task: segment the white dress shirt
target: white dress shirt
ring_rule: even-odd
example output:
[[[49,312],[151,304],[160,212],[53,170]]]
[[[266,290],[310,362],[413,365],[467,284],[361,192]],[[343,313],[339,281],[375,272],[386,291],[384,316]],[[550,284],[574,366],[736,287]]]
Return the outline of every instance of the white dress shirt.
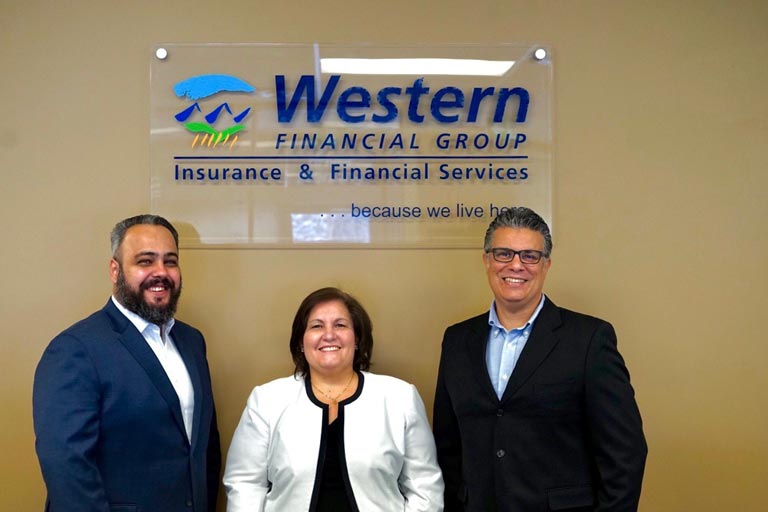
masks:
[[[141,334],[155,354],[174,388],[178,396],[183,420],[188,439],[191,443],[194,408],[194,391],[188,371],[169,333],[175,322],[173,317],[161,327],[147,321],[138,315],[128,310],[113,297],[112,301],[121,313],[125,315]]]

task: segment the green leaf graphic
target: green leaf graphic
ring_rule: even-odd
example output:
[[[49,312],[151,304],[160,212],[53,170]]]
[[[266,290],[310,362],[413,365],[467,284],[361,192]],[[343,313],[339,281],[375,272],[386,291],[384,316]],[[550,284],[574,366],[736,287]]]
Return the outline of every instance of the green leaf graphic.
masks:
[[[196,133],[203,132],[208,133],[213,135],[219,133],[214,129],[206,124],[198,122],[192,122],[185,124],[185,128],[190,131]]]

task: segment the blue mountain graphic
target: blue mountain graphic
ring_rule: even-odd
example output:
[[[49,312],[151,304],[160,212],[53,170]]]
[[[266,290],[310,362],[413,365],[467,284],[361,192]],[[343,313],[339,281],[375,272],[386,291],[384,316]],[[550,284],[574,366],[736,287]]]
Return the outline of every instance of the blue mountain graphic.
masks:
[[[211,125],[216,122],[224,110],[234,119],[235,123],[239,123],[246,118],[252,107],[248,107],[243,111],[237,115],[233,115],[232,110],[226,101],[218,106],[209,113],[204,116],[206,121]],[[202,111],[198,103],[196,101],[194,104],[188,107],[174,116],[177,121],[181,122],[185,122],[193,115],[195,111],[202,113]]]
[[[202,112],[197,102],[195,103],[181,112],[180,112],[174,116],[177,121],[182,122],[186,121],[193,113],[196,109],[198,112]]]

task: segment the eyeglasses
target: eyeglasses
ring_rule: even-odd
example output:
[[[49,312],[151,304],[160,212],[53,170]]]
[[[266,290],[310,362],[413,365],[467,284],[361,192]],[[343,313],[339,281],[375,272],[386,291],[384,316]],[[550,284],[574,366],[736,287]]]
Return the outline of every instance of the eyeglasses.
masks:
[[[524,264],[537,264],[545,254],[541,251],[535,250],[522,250],[518,251],[506,248],[493,248],[485,253],[491,253],[495,261],[502,263],[509,263],[514,259],[515,255],[519,255],[520,262]]]

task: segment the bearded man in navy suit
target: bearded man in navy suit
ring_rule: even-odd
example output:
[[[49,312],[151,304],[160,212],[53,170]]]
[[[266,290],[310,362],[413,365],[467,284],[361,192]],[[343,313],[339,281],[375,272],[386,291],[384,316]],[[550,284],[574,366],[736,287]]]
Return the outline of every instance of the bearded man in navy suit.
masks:
[[[141,215],[120,221],[111,233],[112,251],[109,272],[113,285],[113,294],[102,309],[55,336],[45,351],[34,374],[33,409],[37,453],[47,489],[46,512],[213,512],[216,505],[221,459],[217,425],[204,339],[198,330],[173,318],[182,286],[176,229],[165,219],[155,215]]]
[[[552,239],[547,224],[538,214],[523,206],[506,209],[493,220],[485,235],[483,261],[494,299],[488,312],[447,328],[444,336],[434,406],[433,423],[439,462],[445,479],[445,512],[531,512],[556,511],[635,512],[638,507],[647,449],[629,375],[618,349],[614,329],[608,322],[558,307],[541,291],[551,262]]]

